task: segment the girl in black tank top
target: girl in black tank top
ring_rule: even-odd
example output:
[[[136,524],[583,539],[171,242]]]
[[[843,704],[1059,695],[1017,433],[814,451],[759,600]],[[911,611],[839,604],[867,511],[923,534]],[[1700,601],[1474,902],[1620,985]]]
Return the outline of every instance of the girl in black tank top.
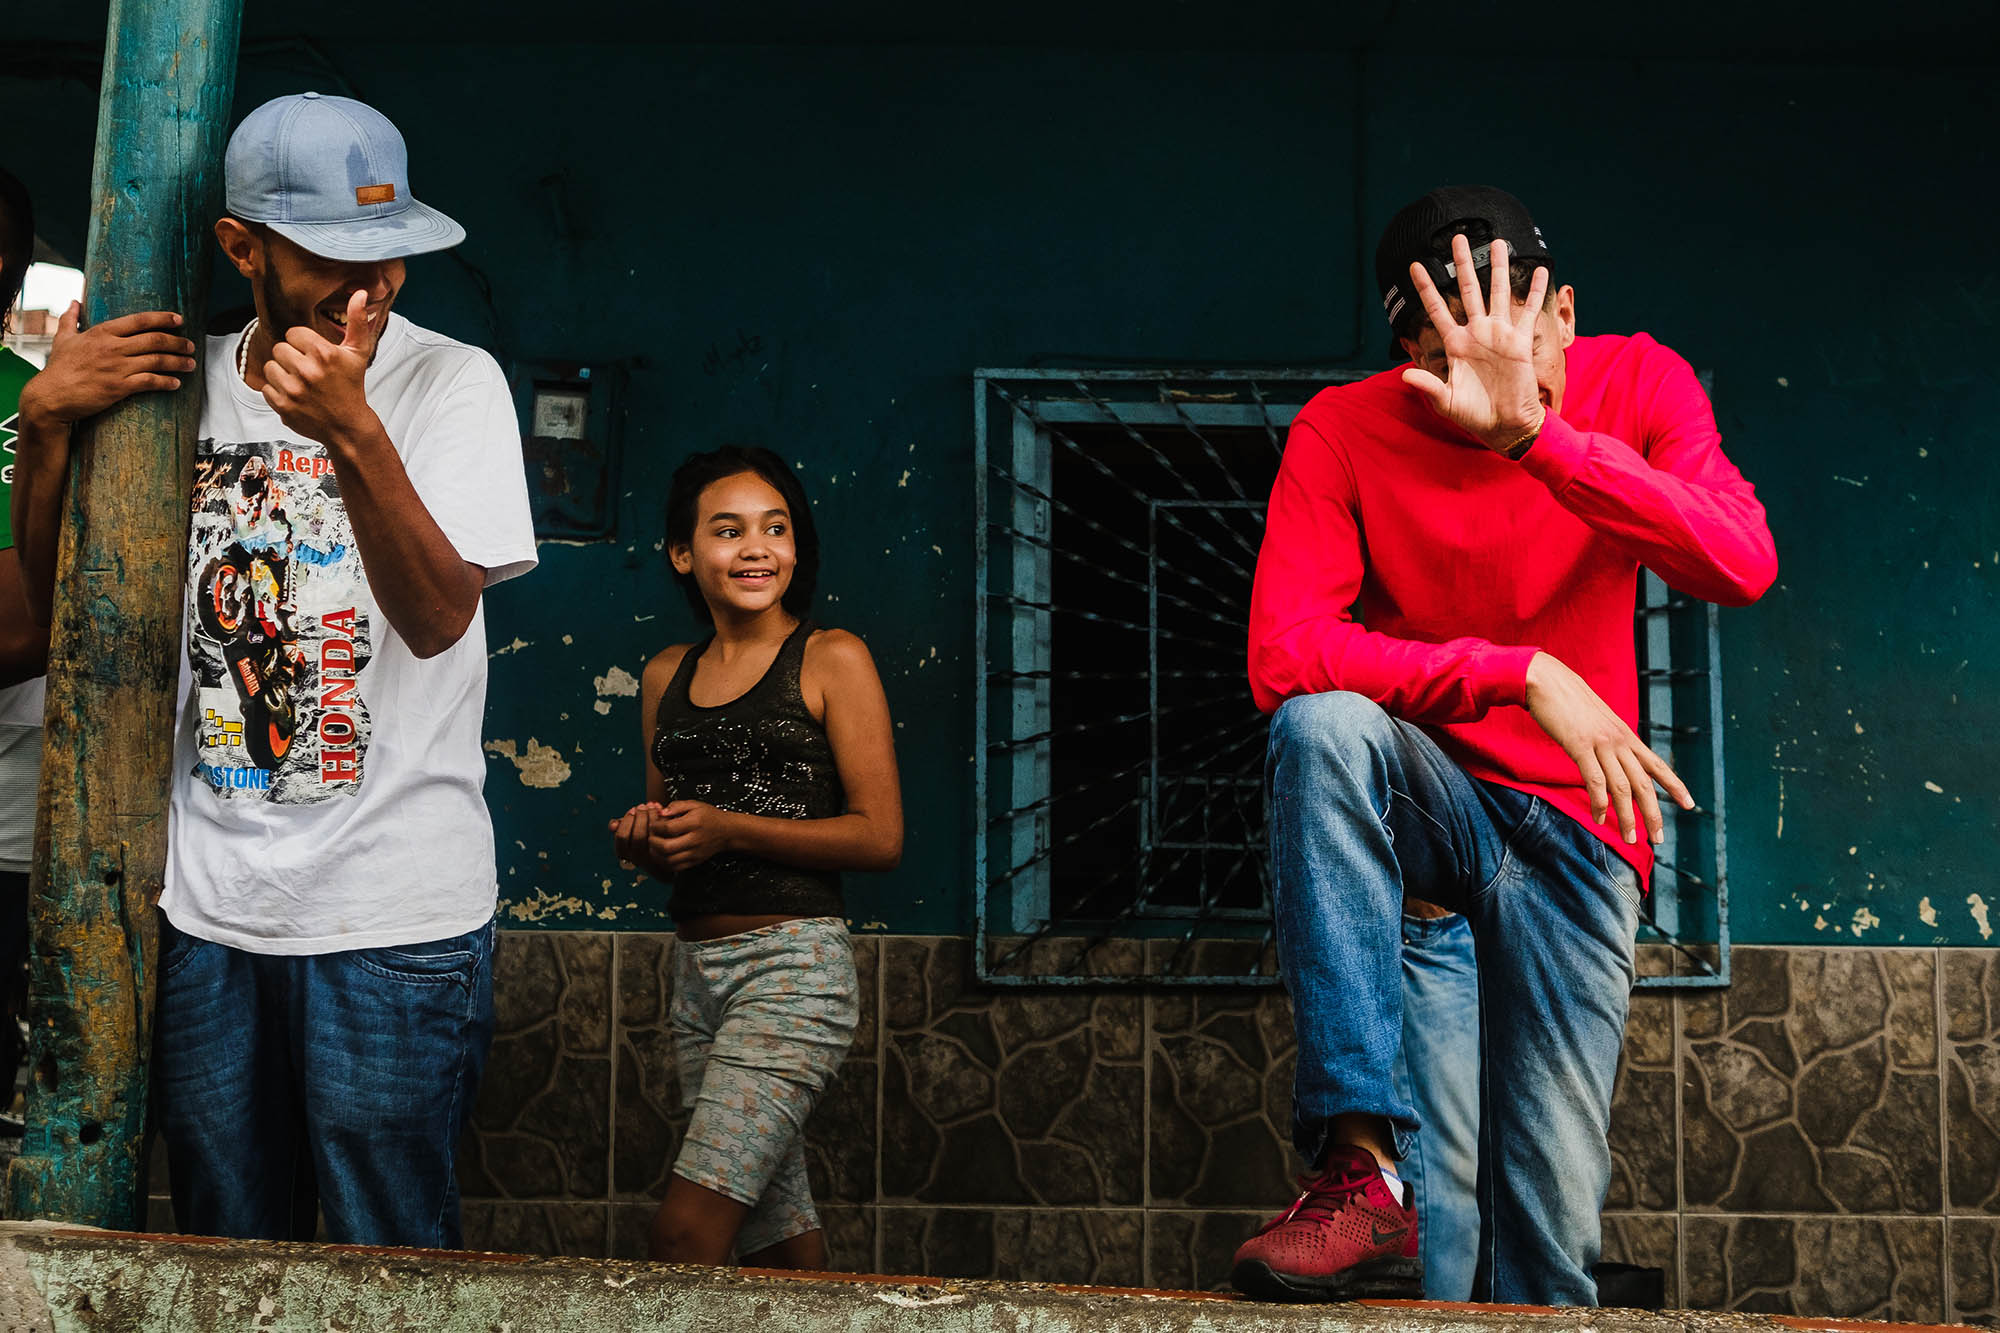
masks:
[[[845,795],[825,728],[803,698],[803,661],[813,622],[801,620],[780,646],[770,666],[756,682],[728,702],[706,707],[691,701],[691,682],[715,636],[686,651],[655,710],[650,759],[661,777],[667,808],[678,802],[705,802],[719,809],[790,820],[826,820],[845,813]],[[838,869],[800,866],[741,852],[727,851],[674,873],[668,912],[677,922],[724,915],[839,916],[843,910]]]
[[[742,1102],[742,1087],[710,1088],[711,1081],[742,1076],[746,1051],[768,1052],[770,1098],[786,1101],[771,1124],[801,1123],[852,1037],[823,1015],[852,1005],[853,971],[844,935],[841,871],[892,869],[901,856],[902,818],[889,712],[873,662],[858,637],[811,623],[819,553],[810,508],[795,470],[767,450],[731,447],[692,457],[674,475],[667,507],[667,554],[689,606],[715,630],[698,644],[670,647],[649,662],[641,682],[647,799],[611,823],[617,857],[670,885],[668,908],[677,928],[676,985],[691,991],[713,982],[723,991],[675,997],[677,1032],[685,1009],[721,1016],[711,1032],[687,1032],[677,1046],[687,1084],[690,1064],[790,995],[815,996],[797,1020],[797,1050],[773,1049],[774,1033],[760,1029],[700,1074],[699,1089]],[[737,1116],[703,1121],[704,1091],[694,1091],[695,1115],[653,1229],[653,1258],[719,1264],[732,1256],[754,1265],[824,1268],[826,1251],[805,1188],[801,1144],[773,1144],[770,1130],[742,1130]],[[701,970],[700,960],[754,954],[814,972],[789,979],[766,966]],[[729,987],[769,989],[745,1000],[742,1021],[733,1020]],[[767,938],[815,940],[811,949],[771,949]]]

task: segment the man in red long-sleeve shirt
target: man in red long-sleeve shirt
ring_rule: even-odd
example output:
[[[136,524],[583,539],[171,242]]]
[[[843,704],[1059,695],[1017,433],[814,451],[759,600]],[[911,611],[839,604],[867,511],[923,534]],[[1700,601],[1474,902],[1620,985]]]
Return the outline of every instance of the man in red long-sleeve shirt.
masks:
[[[1477,944],[1482,1052],[1479,1296],[1508,1303],[1594,1304],[1601,1201],[1609,1179],[1608,1112],[1627,1010],[1639,902],[1662,825],[1654,784],[1691,806],[1680,779],[1638,738],[1632,612],[1641,563],[1687,594],[1732,605],[1754,601],[1775,577],[1775,549],[1753,490],[1722,452],[1710,407],[1687,362],[1646,335],[1576,337],[1574,289],[1555,285],[1543,237],[1517,199],[1491,187],[1448,187],[1412,203],[1389,224],[1376,257],[1386,313],[1413,365],[1319,393],[1295,420],[1271,499],[1250,609],[1249,676],[1258,706],[1273,713],[1268,764],[1278,945],[1300,1039],[1293,1134],[1313,1173],[1299,1202],[1238,1251],[1234,1281],[1251,1294],[1291,1300],[1419,1294],[1416,1217],[1394,1171],[1421,1127],[1390,1078],[1402,1037],[1400,916],[1405,886],[1468,917]]]

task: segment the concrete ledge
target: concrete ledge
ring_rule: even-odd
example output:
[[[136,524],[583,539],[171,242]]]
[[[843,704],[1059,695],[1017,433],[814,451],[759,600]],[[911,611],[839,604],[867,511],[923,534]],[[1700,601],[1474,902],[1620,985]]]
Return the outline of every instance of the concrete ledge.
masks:
[[[1265,1305],[1217,1295],[852,1275],[811,1275],[587,1260],[247,1242],[103,1232],[38,1223],[0,1223],[0,1329],[8,1333],[231,1333],[236,1329],[284,1333],[640,1333],[717,1333],[756,1329],[777,1333],[1175,1333],[1274,1330],[1280,1333],[1484,1333],[1504,1329],[1614,1333],[1733,1333],[1911,1329],[1919,1326],[1752,1315],[1537,1309],[1396,1302],[1310,1307]]]

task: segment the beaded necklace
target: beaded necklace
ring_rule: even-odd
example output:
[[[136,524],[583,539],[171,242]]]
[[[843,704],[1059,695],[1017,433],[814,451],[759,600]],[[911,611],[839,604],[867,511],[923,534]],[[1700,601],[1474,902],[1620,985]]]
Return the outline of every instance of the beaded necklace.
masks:
[[[251,340],[260,323],[260,317],[254,317],[246,327],[240,340],[236,358],[236,367],[239,378],[247,380],[247,359]]]

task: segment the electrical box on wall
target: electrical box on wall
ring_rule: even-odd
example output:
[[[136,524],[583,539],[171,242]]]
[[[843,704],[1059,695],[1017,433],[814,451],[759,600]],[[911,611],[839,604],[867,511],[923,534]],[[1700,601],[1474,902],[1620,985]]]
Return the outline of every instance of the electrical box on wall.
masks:
[[[621,390],[624,371],[620,365],[592,365],[554,360],[518,362],[512,376],[512,390],[521,427],[524,459],[536,537],[545,539],[608,540],[616,535]]]

